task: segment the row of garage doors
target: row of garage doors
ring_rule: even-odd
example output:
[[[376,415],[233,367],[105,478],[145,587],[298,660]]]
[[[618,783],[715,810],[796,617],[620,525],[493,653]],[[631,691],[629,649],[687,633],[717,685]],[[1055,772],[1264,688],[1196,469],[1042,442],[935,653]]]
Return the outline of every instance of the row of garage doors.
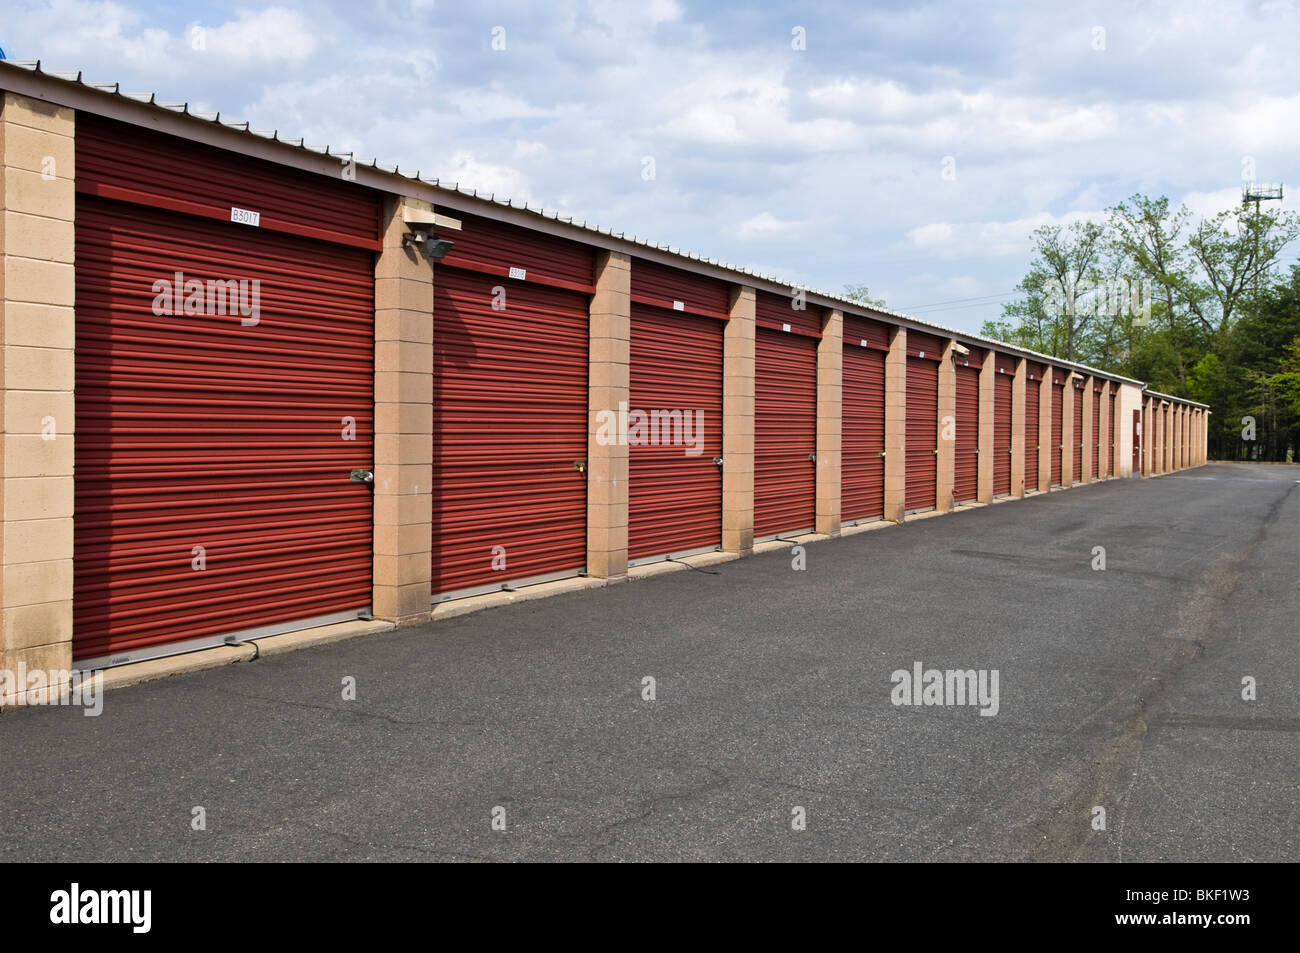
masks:
[[[85,116],[78,124],[76,498],[73,656],[82,664],[108,664],[363,615],[371,592],[373,504],[362,474],[374,463],[374,255],[380,247],[380,207],[375,192],[306,174]],[[583,572],[586,553],[589,301],[595,285],[595,253],[587,246],[467,214],[434,281],[432,587],[436,600]],[[618,430],[629,445],[629,558],[635,561],[719,548],[722,506],[723,339],[732,290],[723,282],[638,259],[631,272],[630,401]],[[756,299],[754,528],[757,539],[810,530],[815,522],[819,310],[792,307],[792,298],[760,291]],[[886,325],[846,315],[843,346],[842,520],[878,519],[883,514]],[[907,336],[906,509],[935,506],[941,340],[914,331]],[[975,497],[979,365],[973,353],[957,373],[957,500]],[[999,358],[994,407],[995,492],[1010,492],[1010,374]]]

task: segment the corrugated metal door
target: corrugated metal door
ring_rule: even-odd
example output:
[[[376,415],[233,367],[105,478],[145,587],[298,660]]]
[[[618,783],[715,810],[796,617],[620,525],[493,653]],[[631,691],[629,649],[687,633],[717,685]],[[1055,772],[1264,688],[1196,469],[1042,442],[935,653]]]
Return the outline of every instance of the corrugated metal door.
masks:
[[[373,463],[373,253],[84,195],[78,196],[76,239],[76,515],[74,535],[74,659],[109,664],[164,654],[208,637],[354,616],[371,603],[371,491],[348,474]],[[164,300],[160,281],[176,285],[178,277],[191,305]],[[238,300],[251,308],[256,288],[257,315],[238,312],[228,281],[247,282]]]
[[[755,479],[754,534],[759,537],[812,530],[815,526],[817,361],[820,314],[792,309],[788,298],[759,291],[756,300]]]
[[[1050,486],[1062,486],[1063,470],[1063,457],[1067,451],[1063,439],[1064,389],[1064,378],[1059,371],[1053,370],[1048,372],[1052,375],[1052,417]]]
[[[909,330],[907,337],[906,434],[905,509],[909,511],[930,508],[936,505],[938,427],[938,363],[942,356],[942,346],[938,338]]]
[[[628,436],[630,463],[629,500],[629,559],[636,560],[720,546],[722,491],[721,471],[713,460],[722,456],[723,354],[723,324],[719,321],[632,302],[631,308],[630,393]]]
[[[1043,371],[1040,365],[1027,361],[1026,368],[1025,411],[1025,490],[1030,491],[1038,489],[1039,481],[1039,437],[1040,389]]]
[[[1116,476],[1115,463],[1115,455],[1118,425],[1116,414],[1117,394],[1114,388],[1117,386],[1113,384],[1109,397],[1109,414],[1108,419],[1109,423],[1108,472],[1111,477]]]
[[[999,354],[996,358],[994,389],[993,491],[995,495],[1009,495],[1011,491],[1012,412],[1013,385],[1015,370],[1015,359]]]
[[[846,314],[843,326],[843,366],[841,519],[844,523],[881,518],[884,510],[884,422],[885,366],[889,343],[889,330],[885,325]]]
[[[1081,383],[1076,381],[1072,388],[1073,396],[1073,405],[1072,410],[1073,424],[1071,473],[1073,482],[1081,482],[1082,466],[1083,432],[1083,405],[1084,389]]]
[[[1142,414],[1141,410],[1135,409],[1132,413],[1132,436],[1131,473],[1139,476],[1142,472]]]
[[[375,193],[340,178],[305,173],[80,112],[77,117],[76,302],[76,400],[73,657],[80,665],[97,667],[195,649],[230,638],[264,635],[357,616],[371,602],[372,492],[349,473],[373,466],[374,252],[379,248],[379,202]]]
[[[581,572],[586,560],[586,482],[589,295],[527,280],[503,279],[487,269],[475,270],[440,265],[436,269],[434,287],[432,586],[435,600]]]
[[[959,503],[977,499],[978,473],[980,362],[973,348],[970,358],[976,358],[970,364],[962,363],[955,367],[955,404],[956,410],[954,460],[954,501]]]
[[[1102,391],[1100,386],[1095,386],[1093,391],[1092,424],[1093,451],[1090,466],[1090,477],[1095,479],[1099,477],[1100,471],[1100,460],[1104,450],[1102,442],[1101,427]]]

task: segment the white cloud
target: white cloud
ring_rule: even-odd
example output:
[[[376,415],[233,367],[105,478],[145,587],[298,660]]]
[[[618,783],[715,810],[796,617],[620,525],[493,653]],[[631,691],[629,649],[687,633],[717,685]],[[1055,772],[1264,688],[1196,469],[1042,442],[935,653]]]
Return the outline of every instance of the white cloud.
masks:
[[[764,211],[738,224],[734,234],[744,240],[762,240],[774,238],[790,238],[796,236],[803,223],[795,221],[786,221],[779,219],[770,212]]]

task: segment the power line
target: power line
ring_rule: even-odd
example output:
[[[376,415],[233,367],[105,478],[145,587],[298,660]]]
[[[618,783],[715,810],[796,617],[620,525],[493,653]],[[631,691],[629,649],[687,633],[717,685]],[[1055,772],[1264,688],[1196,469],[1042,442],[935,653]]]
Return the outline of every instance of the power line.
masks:
[[[978,301],[983,301],[1021,294],[1018,290],[988,295],[942,301],[900,308],[898,310],[909,312],[913,312],[946,305]]]
[[[939,314],[954,311],[964,310],[972,308],[989,307],[997,304],[997,302],[979,302],[972,304],[958,305],[958,306],[946,308],[937,308],[921,313],[921,316]],[[909,314],[918,314],[914,311],[909,310],[903,312]],[[903,311],[903,308],[898,310]]]

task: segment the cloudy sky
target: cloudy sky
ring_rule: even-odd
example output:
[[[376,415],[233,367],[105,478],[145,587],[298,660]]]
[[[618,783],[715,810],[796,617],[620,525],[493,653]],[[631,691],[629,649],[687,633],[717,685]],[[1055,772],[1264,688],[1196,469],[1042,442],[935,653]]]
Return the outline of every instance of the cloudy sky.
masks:
[[[863,282],[892,306],[967,331],[996,316],[1029,262],[1028,232],[1037,225],[1092,216],[1136,191],[1168,195],[1205,214],[1238,202],[1246,162],[1261,182],[1300,183],[1300,2],[1149,3],[766,3],[576,0],[526,3],[365,0],[228,4],[75,0],[6,0],[0,19],[0,44],[8,55],[178,101],[412,169],[833,292]]]

